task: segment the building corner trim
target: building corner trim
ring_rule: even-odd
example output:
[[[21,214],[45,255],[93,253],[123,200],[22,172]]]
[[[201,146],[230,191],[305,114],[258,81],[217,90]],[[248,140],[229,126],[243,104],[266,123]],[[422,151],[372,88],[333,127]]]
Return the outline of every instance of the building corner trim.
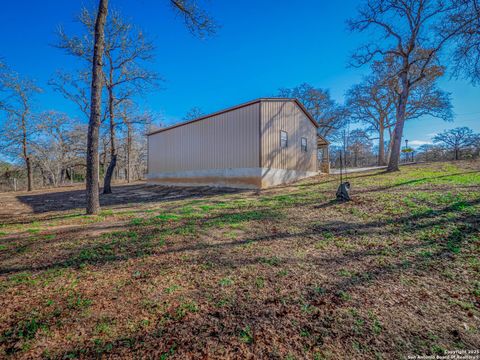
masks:
[[[258,146],[259,152],[259,168],[262,168],[263,163],[262,160],[263,160],[262,157],[262,101],[260,101],[259,104],[259,120],[258,118],[259,124],[259,148]]]

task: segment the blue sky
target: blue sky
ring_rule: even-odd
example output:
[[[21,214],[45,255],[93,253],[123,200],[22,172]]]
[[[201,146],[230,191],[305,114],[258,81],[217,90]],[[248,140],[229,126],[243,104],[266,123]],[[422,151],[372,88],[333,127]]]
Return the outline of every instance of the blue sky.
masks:
[[[205,112],[211,112],[259,97],[274,95],[280,87],[292,87],[306,81],[317,87],[330,89],[332,96],[341,103],[347,89],[359,80],[368,69],[347,68],[349,55],[363,40],[361,36],[348,32],[344,20],[354,15],[358,2],[351,0],[339,2],[312,0],[293,2],[285,0],[247,0],[243,1],[209,0],[208,8],[221,27],[215,37],[205,40],[199,40],[188,33],[182,23],[171,11],[166,0],[110,0],[111,4],[143,29],[153,40],[156,46],[156,58],[151,65],[165,80],[161,89],[145,96],[140,101],[142,107],[163,115],[168,123],[179,121],[191,107],[198,106]],[[16,70],[37,80],[46,91],[36,101],[37,110],[55,109],[78,115],[74,106],[47,87],[47,83],[57,69],[68,70],[78,65],[75,59],[67,56],[51,45],[55,42],[55,31],[60,24],[70,33],[77,31],[79,26],[72,20],[82,5],[93,6],[95,1],[32,0],[20,2],[3,2],[0,17],[0,57]],[[480,88],[471,86],[467,81],[454,81],[446,77],[440,83],[443,89],[452,93],[454,110],[457,115],[453,123],[446,123],[439,120],[426,118],[407,123],[405,135],[413,146],[430,141],[432,134],[457,126],[468,126],[480,132]]]

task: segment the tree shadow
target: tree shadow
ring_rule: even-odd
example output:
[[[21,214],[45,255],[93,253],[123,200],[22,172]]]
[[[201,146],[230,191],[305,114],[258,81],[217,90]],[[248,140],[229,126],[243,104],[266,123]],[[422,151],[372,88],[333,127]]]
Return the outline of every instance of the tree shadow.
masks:
[[[387,263],[377,263],[365,262],[366,267],[363,271],[343,277],[328,278],[320,293],[312,287],[306,286],[302,298],[310,306],[314,306],[330,315],[337,309],[346,306],[350,306],[345,294],[361,289],[361,291],[373,286],[386,283],[399,274],[415,273],[415,277],[426,276],[435,262],[450,263],[460,249],[469,241],[469,237],[478,232],[479,218],[459,214],[457,218],[449,220],[459,225],[458,232],[450,232],[435,244],[435,250],[425,254],[421,249],[431,249],[431,244],[419,239],[415,242],[394,246],[398,256]],[[152,331],[140,331],[128,337],[119,337],[103,344],[101,348],[86,344],[80,344],[62,353],[62,357],[81,352],[82,356],[91,357],[98,356],[99,352],[112,355],[117,354],[122,349],[136,353],[148,352],[160,356],[168,351],[173,344],[165,339],[175,339],[175,346],[181,351],[198,353],[201,339],[194,342],[181,334],[190,333],[202,323],[202,331],[213,336],[235,333],[235,322],[247,319],[258,319],[258,304],[254,302],[244,302],[240,308],[230,309],[227,315],[236,320],[223,324],[220,330],[216,329],[215,321],[202,322],[198,316],[186,317],[180,321],[169,318],[162,322]],[[389,232],[382,227],[398,221],[403,225],[413,226],[415,232],[424,227],[430,228],[444,223],[444,219],[439,216],[458,212],[458,206],[452,204],[433,213],[429,212],[413,216],[405,216],[389,221],[375,221],[362,226],[352,223],[348,226],[336,227],[338,221],[322,227],[313,226],[300,233],[293,234],[289,233],[274,234],[207,246],[191,244],[182,248],[166,250],[163,254],[174,251],[179,252],[202,250],[200,254],[188,260],[188,263],[201,264],[214,259],[216,267],[238,268],[261,264],[265,260],[259,255],[232,256],[229,248],[253,242],[267,242],[287,240],[292,237],[303,237],[317,233],[323,229],[336,230],[336,235],[352,234],[359,235]],[[297,266],[299,262],[311,264],[318,268],[338,269],[346,265],[364,262],[366,257],[374,256],[383,248],[379,247],[332,254],[326,253],[300,260],[292,257],[281,258],[281,265]],[[204,311],[203,319],[217,319],[219,311],[211,308]],[[323,316],[310,316],[307,321],[323,328]],[[473,206],[480,204],[480,199],[475,199],[468,203]],[[210,249],[215,250],[215,258],[206,251]],[[415,224],[421,220],[433,220],[423,224]],[[280,304],[272,302],[271,306],[281,308]],[[479,345],[464,340],[467,345]],[[275,320],[266,318],[263,322]]]
[[[102,225],[101,229],[106,231],[99,236],[89,237],[90,228],[75,228],[60,231],[61,237],[45,237],[39,236],[35,241],[31,241],[27,238],[12,238],[8,241],[16,241],[16,246],[10,250],[3,250],[0,259],[0,274],[12,274],[27,271],[39,272],[56,268],[75,268],[89,264],[100,266],[106,264],[151,255],[164,255],[191,251],[202,250],[220,245],[207,246],[194,241],[199,232],[226,225],[238,225],[246,222],[279,219],[278,213],[268,209],[262,210],[247,210],[239,212],[227,212],[199,219],[189,218],[184,220],[171,222],[158,216],[152,217],[134,225],[128,223],[119,229],[119,225]],[[60,243],[72,240],[84,242],[81,246],[74,247],[56,257],[52,254],[41,253],[40,260],[29,265],[9,266],[3,265],[7,260],[14,261],[16,257],[22,258],[22,254],[36,247],[41,247],[53,243]],[[189,245],[161,250],[155,249],[166,237],[173,235],[182,235]],[[231,246],[239,245],[239,242],[231,242]],[[106,232],[114,229],[118,230],[113,232]],[[5,244],[9,242],[2,240]]]
[[[454,203],[439,210],[428,210],[422,213],[398,217],[393,219],[373,221],[364,223],[346,222],[336,220],[319,224],[313,224],[300,233],[275,233],[242,239],[211,244],[195,241],[199,232],[205,231],[225,225],[233,225],[255,221],[269,220],[273,221],[279,217],[279,213],[268,209],[247,210],[239,212],[228,212],[199,219],[189,219],[174,223],[162,220],[157,221],[158,216],[137,225],[126,225],[122,231],[107,233],[97,237],[89,238],[87,244],[72,249],[58,258],[49,253],[49,262],[42,261],[42,263],[16,266],[0,266],[0,274],[12,274],[25,271],[34,272],[42,271],[60,267],[76,268],[83,264],[101,265],[150,255],[160,256],[169,254],[196,251],[204,252],[210,249],[217,251],[253,243],[266,243],[277,242],[296,237],[318,236],[327,233],[333,233],[338,236],[355,236],[392,234],[392,230],[386,227],[397,223],[399,232],[407,230],[416,231],[442,224],[442,215],[457,213],[461,207],[480,205],[480,197],[471,201]],[[158,249],[158,241],[169,235],[183,235],[188,243],[184,245]],[[474,224],[477,229],[479,220],[474,216],[463,216],[454,220],[460,223]],[[15,259],[15,255],[20,255],[17,250],[5,251],[2,255],[2,260]],[[38,246],[43,244],[41,239],[32,244],[27,241],[19,246],[24,250],[28,250],[28,246]],[[62,242],[67,234],[63,233],[63,237],[55,240],[46,238],[43,245],[53,241]],[[73,236],[82,229],[71,229],[69,236]],[[245,264],[255,260],[254,256],[253,260],[244,259],[239,262]],[[196,259],[203,262],[201,253]]]
[[[345,201],[341,201],[336,199],[333,199],[329,201],[318,205],[313,206],[314,209],[324,209],[332,206],[341,204],[346,203]]]
[[[227,188],[201,187],[170,187],[154,185],[140,184],[133,185],[114,185],[112,194],[100,194],[100,204],[104,207],[154,202],[184,200],[190,198],[198,198],[220,194],[237,193],[245,192],[246,190]],[[65,211],[85,208],[85,190],[81,190],[73,190],[49,192],[34,194],[19,195],[15,197],[22,203],[28,206],[34,214],[57,211]],[[12,216],[5,212],[2,217],[8,218]]]
[[[357,191],[357,193],[365,193],[378,192],[387,190],[399,187],[417,184],[423,182],[427,182],[433,180],[443,179],[455,176],[468,175],[466,174],[480,173],[480,171],[469,171],[465,172],[461,172],[452,174],[438,176],[418,178],[419,179],[414,179],[398,183],[391,185],[362,190]]]

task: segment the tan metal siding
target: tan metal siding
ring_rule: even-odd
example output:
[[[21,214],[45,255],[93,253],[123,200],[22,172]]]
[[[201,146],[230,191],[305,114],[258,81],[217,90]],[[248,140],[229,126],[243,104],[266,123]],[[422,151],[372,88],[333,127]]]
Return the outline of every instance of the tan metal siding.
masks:
[[[299,170],[317,172],[317,163],[316,159],[317,147],[316,128],[301,109],[292,101],[279,101],[269,100],[262,102],[261,111],[261,156],[263,167],[270,168]],[[288,148],[280,148],[280,130],[288,132]],[[307,138],[307,152],[301,152],[301,137]]]
[[[207,169],[242,168],[259,167],[259,126],[260,118],[259,102],[251,105],[227,112],[196,122],[175,128],[149,136],[148,148],[148,168],[150,174],[179,171]]]

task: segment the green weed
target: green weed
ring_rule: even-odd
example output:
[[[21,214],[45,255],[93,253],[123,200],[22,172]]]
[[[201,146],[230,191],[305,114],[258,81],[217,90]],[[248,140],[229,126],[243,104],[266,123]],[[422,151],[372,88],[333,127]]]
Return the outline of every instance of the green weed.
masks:
[[[253,343],[254,339],[253,337],[253,333],[250,327],[251,326],[247,326],[241,330],[239,336],[240,341],[241,341],[244,343],[249,344]]]

